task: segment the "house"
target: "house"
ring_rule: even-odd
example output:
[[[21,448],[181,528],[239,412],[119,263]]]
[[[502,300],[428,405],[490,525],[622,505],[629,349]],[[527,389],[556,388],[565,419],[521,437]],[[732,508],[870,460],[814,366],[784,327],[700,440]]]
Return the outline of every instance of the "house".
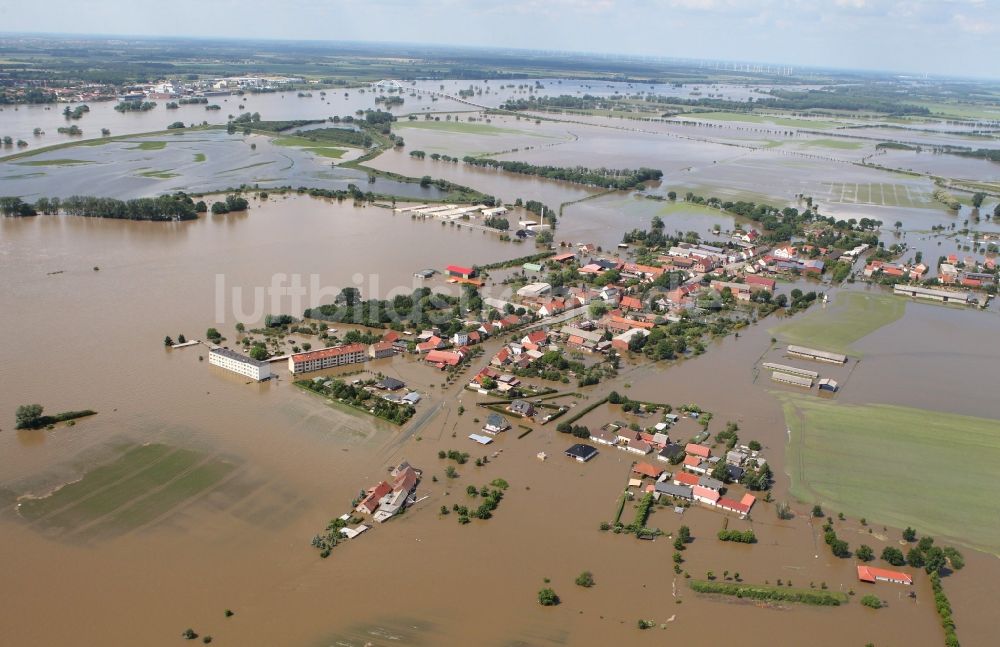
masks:
[[[419,480],[420,474],[416,469],[408,465],[406,467],[398,471],[394,474],[394,479],[392,485],[393,491],[401,491],[408,494],[414,490]]]
[[[509,362],[512,354],[510,350],[506,347],[503,347],[495,354],[491,360],[491,365],[497,366],[501,366]]]
[[[718,491],[697,484],[691,487],[694,500],[714,506],[720,498],[720,495]]]
[[[566,456],[573,458],[579,462],[586,462],[590,460],[598,454],[598,450],[592,446],[580,443],[573,445],[564,452]]]
[[[371,359],[379,359],[394,356],[395,354],[395,348],[392,341],[384,340],[375,343],[370,346],[369,345],[368,354]]]
[[[445,343],[443,339],[435,335],[431,335],[427,340],[416,345],[416,349],[418,353],[426,353],[430,351],[440,349],[444,347]]]
[[[451,340],[454,345],[459,346],[464,346],[469,344],[469,332],[461,331],[454,334]]]
[[[532,417],[535,413],[535,408],[531,403],[525,400],[518,399],[512,401],[508,406],[508,410],[515,414],[519,415],[526,418]]]
[[[666,462],[670,462],[672,458],[673,458],[679,454],[683,454],[683,448],[678,444],[672,443],[665,446],[658,454],[657,459]]]
[[[487,417],[485,426],[483,428],[484,431],[490,434],[495,434],[503,432],[511,428],[511,426],[508,420],[502,416],[496,413],[490,413]]]
[[[725,470],[726,468],[726,473],[729,479],[734,482],[739,482],[743,477],[746,471],[740,466],[731,464],[727,464]]]
[[[717,507],[727,511],[736,513],[742,516],[748,514],[751,507],[737,501],[723,497],[720,497],[716,503]]]
[[[703,464],[704,462],[702,458],[695,456],[689,455],[684,458],[683,467],[689,471],[701,475],[707,473],[707,468]]]
[[[650,444],[640,439],[629,439],[625,446],[626,451],[642,455],[648,454],[653,450]]]
[[[403,396],[400,401],[407,404],[414,405],[420,401],[421,397],[419,393],[412,391]]]
[[[648,335],[648,331],[642,328],[636,327],[628,330],[612,338],[611,344],[614,349],[622,353],[627,352],[633,339],[644,337]]]
[[[692,487],[697,486],[699,481],[699,477],[693,474],[682,472],[678,472],[673,475],[673,483],[677,485],[682,485]]]
[[[526,299],[534,299],[550,292],[552,287],[550,284],[542,282],[534,282],[526,285],[518,289],[516,293],[519,297]]]
[[[663,471],[662,469],[658,468],[651,464],[646,462],[638,462],[632,467],[632,472],[638,475],[655,479],[659,478]]]
[[[696,456],[707,459],[710,455],[710,448],[700,445],[692,443],[688,443],[684,450],[686,454]]]
[[[457,366],[464,358],[464,354],[460,351],[452,351],[432,350],[427,353],[424,359],[425,362],[442,368],[445,366]]]
[[[643,308],[641,300],[639,298],[631,296],[625,296],[620,299],[619,307],[624,310],[642,310]]]
[[[450,265],[446,267],[449,276],[457,278],[468,279],[474,278],[476,274],[476,269],[473,267],[467,267],[454,265]]]
[[[404,382],[395,378],[390,377],[386,377],[375,384],[375,387],[383,390],[394,391],[401,389],[405,386]]]
[[[542,330],[535,330],[524,336],[521,340],[522,345],[533,344],[537,346],[544,345],[548,340],[548,333]]]
[[[371,514],[378,508],[381,499],[392,491],[392,487],[384,481],[382,481],[374,487],[367,490],[365,496],[355,509],[356,512]]]
[[[899,584],[912,585],[912,577],[905,573],[897,571],[893,571],[865,565],[857,565],[858,580],[873,583],[877,581],[885,581]]]
[[[655,491],[661,494],[687,500],[693,500],[693,492],[691,486],[678,485],[665,481],[655,483]]]
[[[768,292],[774,292],[776,285],[776,280],[758,276],[751,274],[745,275],[745,283]]]
[[[548,317],[562,312],[566,310],[566,304],[564,299],[560,298],[554,298],[545,303],[538,309],[537,314],[541,317]]]
[[[602,428],[590,432],[589,439],[593,442],[608,445],[615,445],[618,443],[619,439],[615,432]]]
[[[737,465],[737,466],[741,465],[745,462],[747,458],[747,454],[740,450],[734,449],[727,452],[726,457],[726,461],[728,464]]]
[[[724,483],[716,479],[706,476],[702,476],[698,481],[698,486],[717,492],[719,492],[724,487]]]
[[[565,263],[575,259],[575,253],[564,253],[553,256],[550,260],[554,262]]]

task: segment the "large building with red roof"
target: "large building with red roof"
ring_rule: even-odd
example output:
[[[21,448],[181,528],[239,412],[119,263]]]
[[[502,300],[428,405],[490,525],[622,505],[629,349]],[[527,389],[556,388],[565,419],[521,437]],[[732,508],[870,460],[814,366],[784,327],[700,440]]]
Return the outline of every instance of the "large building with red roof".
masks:
[[[320,370],[348,364],[365,362],[368,356],[367,347],[363,344],[355,343],[290,355],[288,362],[289,370],[292,374]]]

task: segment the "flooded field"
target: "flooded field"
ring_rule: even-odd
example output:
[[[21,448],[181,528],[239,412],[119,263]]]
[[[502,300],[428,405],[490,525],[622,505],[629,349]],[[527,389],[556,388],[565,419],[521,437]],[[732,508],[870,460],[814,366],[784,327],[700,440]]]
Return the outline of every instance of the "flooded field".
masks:
[[[350,183],[363,190],[429,200],[439,199],[443,195],[440,189],[379,178],[372,183],[363,171],[336,167],[334,160],[298,147],[275,145],[276,140],[262,135],[229,135],[223,130],[204,130],[82,144],[0,163],[0,191],[19,194],[26,199],[80,195],[97,195],[125,199],[179,191],[200,192],[257,184],[263,188],[278,186],[304,186],[345,191]],[[357,151],[343,149],[344,160],[356,155]]]

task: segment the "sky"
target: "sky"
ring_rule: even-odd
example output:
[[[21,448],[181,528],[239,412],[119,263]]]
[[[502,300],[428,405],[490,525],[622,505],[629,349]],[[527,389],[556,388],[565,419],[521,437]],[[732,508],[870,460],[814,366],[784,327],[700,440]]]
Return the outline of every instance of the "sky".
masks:
[[[1000,77],[1000,0],[391,0],[0,0],[0,30],[7,32],[144,35],[402,42],[538,49],[703,59],[781,63],[793,66],[880,70],[951,76]]]

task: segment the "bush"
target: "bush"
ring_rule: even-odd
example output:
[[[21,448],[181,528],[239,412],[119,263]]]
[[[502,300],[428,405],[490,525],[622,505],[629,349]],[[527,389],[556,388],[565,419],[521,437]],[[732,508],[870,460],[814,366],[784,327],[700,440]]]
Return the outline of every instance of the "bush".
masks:
[[[543,606],[553,606],[558,605],[560,601],[559,598],[552,588],[543,588],[538,593],[538,601]]]
[[[751,544],[756,542],[756,538],[753,530],[740,531],[736,530],[720,530],[718,533],[718,538],[722,541],[728,541]]]
[[[587,588],[592,587],[595,583],[591,571],[584,571],[576,578],[575,583],[579,586]]]
[[[868,594],[861,598],[861,604],[865,606],[870,608],[877,609],[881,608],[883,605],[882,601],[875,595]]]

